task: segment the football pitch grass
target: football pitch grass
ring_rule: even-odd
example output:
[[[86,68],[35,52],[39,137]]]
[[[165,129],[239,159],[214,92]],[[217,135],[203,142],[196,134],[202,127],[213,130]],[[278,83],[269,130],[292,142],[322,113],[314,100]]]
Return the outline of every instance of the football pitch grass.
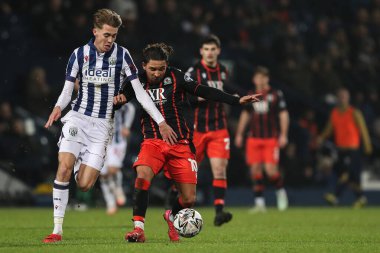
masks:
[[[360,210],[355,210],[348,208],[292,208],[282,213],[270,208],[266,214],[248,214],[248,208],[228,208],[234,216],[231,222],[220,227],[213,227],[214,212],[212,208],[195,208],[203,215],[204,227],[200,234],[191,239],[181,238],[181,243],[170,243],[167,234],[167,226],[162,217],[163,208],[152,208],[148,209],[145,228],[147,241],[143,244],[129,243],[124,240],[124,234],[132,229],[131,214],[131,208],[123,208],[115,215],[110,217],[105,214],[104,209],[93,209],[83,212],[71,210],[67,212],[64,225],[64,234],[63,241],[52,245],[46,245],[41,242],[44,236],[52,232],[52,208],[1,208],[0,213],[0,253],[11,252],[78,252],[82,253],[109,252],[148,253],[185,252],[189,253],[210,252],[222,253],[227,252],[362,252],[380,252],[380,208],[367,208]]]

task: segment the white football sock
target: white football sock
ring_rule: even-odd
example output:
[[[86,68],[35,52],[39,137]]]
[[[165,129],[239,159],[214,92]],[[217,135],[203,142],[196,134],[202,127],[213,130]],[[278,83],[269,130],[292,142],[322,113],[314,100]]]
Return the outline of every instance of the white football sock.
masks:
[[[62,228],[63,220],[68,202],[69,195],[69,191],[68,186],[69,186],[69,182],[60,182],[56,180],[54,182],[53,192],[53,196],[54,218],[54,228],[53,233],[56,234],[62,234],[63,232]]]
[[[256,197],[255,200],[255,205],[258,207],[265,207],[265,201],[264,197]]]
[[[112,191],[111,190],[109,183],[110,180],[109,179],[101,178],[100,181],[100,186],[102,190],[103,195],[106,203],[107,209],[116,207],[116,203],[115,198]]]
[[[144,229],[144,222],[140,221],[134,221],[134,226],[135,228],[138,227],[142,229],[143,231]]]
[[[121,188],[122,188],[123,176],[123,174],[119,169],[114,176],[115,178],[116,187]]]

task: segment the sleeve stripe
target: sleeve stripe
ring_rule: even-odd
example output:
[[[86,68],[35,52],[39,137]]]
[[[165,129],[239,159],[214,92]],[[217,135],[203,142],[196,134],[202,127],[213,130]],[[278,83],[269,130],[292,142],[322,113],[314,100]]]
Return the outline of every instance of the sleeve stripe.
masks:
[[[138,78],[138,75],[134,73],[132,74],[128,76],[127,75],[127,80],[130,81],[132,81]]]
[[[127,76],[131,76],[136,75],[136,78],[138,73],[138,72],[136,67],[132,59],[132,58],[129,53],[125,48],[124,51],[124,60],[126,63],[126,74]],[[134,78],[132,79],[128,79],[131,80],[136,79]]]
[[[75,82],[75,80],[76,78],[69,75],[68,76],[67,75],[65,79],[66,81]]]
[[[68,63],[66,71],[66,76],[70,76],[73,68],[74,63],[76,59],[76,55],[75,51],[74,51],[71,56]]]

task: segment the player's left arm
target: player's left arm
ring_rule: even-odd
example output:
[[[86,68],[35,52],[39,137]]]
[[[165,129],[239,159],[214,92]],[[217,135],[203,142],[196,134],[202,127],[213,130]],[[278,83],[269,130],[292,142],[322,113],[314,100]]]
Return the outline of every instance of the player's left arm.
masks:
[[[279,144],[280,148],[282,148],[286,146],[288,142],[288,138],[289,122],[289,111],[288,113],[286,102],[283,94],[281,90],[277,91],[278,99],[278,104],[277,104],[279,112],[279,123],[280,127]]]
[[[289,114],[287,110],[283,110],[279,112],[279,121],[280,129],[279,144],[280,148],[282,148],[286,146],[288,142],[288,138],[289,122]]]
[[[364,147],[364,150],[365,154],[370,155],[372,152],[372,146],[370,138],[366,124],[363,116],[361,112],[357,109],[355,109],[353,114],[355,122],[359,129],[363,143]]]
[[[222,91],[216,88],[213,88],[205,85],[201,85],[197,82],[193,80],[190,76],[184,74],[184,89],[191,94],[197,96],[218,102],[226,103],[232,105],[239,105],[239,104],[243,105],[251,103],[260,101],[260,94],[248,95],[240,98]]]

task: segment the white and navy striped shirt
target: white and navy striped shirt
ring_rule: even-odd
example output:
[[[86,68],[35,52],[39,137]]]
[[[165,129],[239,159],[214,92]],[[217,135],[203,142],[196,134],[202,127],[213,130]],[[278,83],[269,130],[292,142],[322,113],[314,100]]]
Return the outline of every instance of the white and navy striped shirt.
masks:
[[[138,77],[137,69],[127,49],[114,43],[111,49],[104,53],[98,53],[93,43],[95,39],[91,39],[89,43],[74,50],[69,60],[66,71],[66,81],[75,82],[75,78],[79,80],[79,89],[77,98],[72,103],[72,110],[76,111],[85,115],[97,118],[112,118],[113,114],[113,97],[117,95],[123,81],[126,77],[130,82]]]

